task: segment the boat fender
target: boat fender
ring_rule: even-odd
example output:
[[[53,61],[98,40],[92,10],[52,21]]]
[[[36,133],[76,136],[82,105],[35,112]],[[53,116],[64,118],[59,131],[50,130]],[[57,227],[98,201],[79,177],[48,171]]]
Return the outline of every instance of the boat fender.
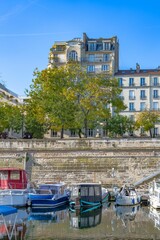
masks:
[[[132,204],[135,204],[135,202],[133,198],[132,200]]]

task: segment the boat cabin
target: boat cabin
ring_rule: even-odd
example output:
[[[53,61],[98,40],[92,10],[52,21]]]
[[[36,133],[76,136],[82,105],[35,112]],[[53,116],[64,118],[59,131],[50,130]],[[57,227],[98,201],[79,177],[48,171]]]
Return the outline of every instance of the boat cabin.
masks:
[[[53,194],[53,195],[56,194],[62,194],[64,193],[66,189],[66,185],[63,183],[44,183],[46,184],[41,184],[39,185],[39,189],[40,193],[47,191]]]
[[[86,205],[90,206],[95,203],[98,203],[102,201],[102,189],[101,184],[95,183],[78,183],[80,184],[76,184],[71,187],[71,202],[73,202],[75,203],[75,207],[81,206],[81,204],[82,202],[87,203]]]
[[[1,190],[6,189],[23,189],[27,188],[27,184],[28,182],[27,178],[27,174],[25,170],[21,169],[11,168],[0,168],[0,188]]]

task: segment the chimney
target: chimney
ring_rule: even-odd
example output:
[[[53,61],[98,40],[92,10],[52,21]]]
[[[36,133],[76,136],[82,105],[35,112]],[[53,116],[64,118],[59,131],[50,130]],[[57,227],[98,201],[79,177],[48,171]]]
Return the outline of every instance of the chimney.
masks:
[[[140,71],[140,66],[137,62],[136,64],[136,72],[139,73]]]

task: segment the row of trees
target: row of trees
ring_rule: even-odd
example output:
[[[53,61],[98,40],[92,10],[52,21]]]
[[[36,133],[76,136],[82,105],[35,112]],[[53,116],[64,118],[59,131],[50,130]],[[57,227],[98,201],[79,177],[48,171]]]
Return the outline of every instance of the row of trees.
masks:
[[[134,129],[142,127],[147,131],[152,129],[159,120],[159,113],[155,112],[145,111],[137,116],[137,121],[135,122],[125,116],[119,115],[126,107],[119,96],[122,90],[118,85],[117,79],[101,74],[88,74],[82,66],[76,63],[69,62],[66,66],[45,69],[41,71],[35,70],[30,90],[26,91],[28,98],[28,100],[26,104],[22,106],[13,106],[9,104],[1,102],[0,113],[0,130],[2,133],[5,129],[9,129],[11,128],[17,132],[25,126],[25,131],[30,132],[34,138],[43,138],[44,135],[48,130],[61,131],[61,138],[63,138],[64,130],[69,129],[74,129],[81,138],[82,133],[86,138],[88,128],[93,129],[103,123],[103,128],[106,129],[110,136],[121,136],[126,132],[132,132]],[[115,114],[112,116],[113,109]]]

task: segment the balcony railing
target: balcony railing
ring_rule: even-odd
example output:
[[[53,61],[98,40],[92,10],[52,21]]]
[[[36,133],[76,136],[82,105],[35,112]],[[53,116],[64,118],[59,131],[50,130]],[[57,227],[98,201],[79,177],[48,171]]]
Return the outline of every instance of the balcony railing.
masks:
[[[141,101],[142,100],[146,100],[147,98],[147,96],[140,96]]]
[[[129,100],[135,100],[137,98],[134,96],[129,96]]]

